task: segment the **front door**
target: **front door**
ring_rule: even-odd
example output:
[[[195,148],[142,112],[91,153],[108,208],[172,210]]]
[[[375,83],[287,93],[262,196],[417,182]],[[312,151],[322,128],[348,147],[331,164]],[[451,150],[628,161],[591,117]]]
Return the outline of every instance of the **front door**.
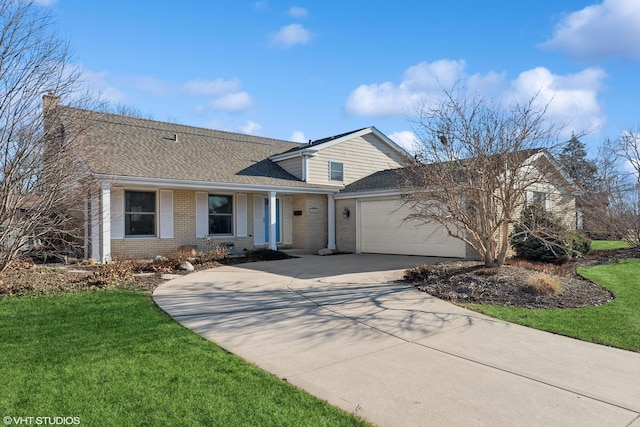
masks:
[[[264,220],[265,239],[265,243],[270,243],[270,230],[269,223],[270,225],[269,216],[269,199],[265,197],[264,202],[264,214],[265,222]],[[280,244],[281,240],[280,214],[280,199],[276,199],[276,237],[275,242]]]

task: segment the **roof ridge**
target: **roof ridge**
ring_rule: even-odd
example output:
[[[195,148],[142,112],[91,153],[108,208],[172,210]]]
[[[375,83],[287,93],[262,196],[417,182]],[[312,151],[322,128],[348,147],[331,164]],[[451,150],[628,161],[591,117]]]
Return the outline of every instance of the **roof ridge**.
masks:
[[[97,116],[96,121],[104,123],[116,123],[123,126],[162,131],[174,131],[165,128],[167,127],[178,128],[188,130],[181,133],[194,136],[210,137],[212,132],[219,134],[229,135],[229,137],[216,136],[217,138],[227,140],[238,140],[242,139],[243,142],[258,143],[257,141],[247,141],[247,139],[255,138],[256,139],[274,142],[285,143],[297,146],[290,149],[294,149],[306,144],[274,138],[242,133],[202,127],[170,122],[112,113],[60,105],[61,108],[80,111],[92,114]],[[143,125],[146,123],[150,125]]]

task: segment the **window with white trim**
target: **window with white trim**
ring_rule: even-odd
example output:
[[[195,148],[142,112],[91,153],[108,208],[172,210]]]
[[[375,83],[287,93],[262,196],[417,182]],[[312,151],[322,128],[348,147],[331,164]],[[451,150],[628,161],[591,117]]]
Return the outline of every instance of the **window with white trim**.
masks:
[[[545,210],[550,211],[552,207],[551,201],[550,194],[538,191],[532,191],[527,194],[527,203],[530,205],[537,206]]]
[[[211,235],[220,235],[231,236],[234,234],[233,219],[233,196],[229,195],[208,195],[209,233]]]
[[[124,214],[125,224],[125,236],[130,236],[134,237],[141,236],[156,236],[156,193],[147,191],[125,191],[125,210]]]
[[[344,181],[344,168],[343,163],[330,161],[329,164],[329,168],[330,180],[333,181]]]
[[[531,197],[531,204],[543,208],[547,207],[546,206],[546,196],[543,192],[533,191]]]

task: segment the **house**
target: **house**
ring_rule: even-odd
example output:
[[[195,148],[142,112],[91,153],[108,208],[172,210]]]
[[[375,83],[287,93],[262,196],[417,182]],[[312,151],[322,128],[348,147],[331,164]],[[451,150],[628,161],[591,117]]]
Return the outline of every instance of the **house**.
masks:
[[[55,95],[44,95],[45,112],[45,126],[61,126],[60,134],[80,116],[91,123],[81,135],[81,154],[89,178],[95,182],[94,189],[86,198],[85,255],[104,262],[120,257],[150,257],[167,254],[184,245],[192,245],[204,250],[211,245],[225,244],[234,252],[264,247],[275,249],[291,248],[314,252],[324,248],[341,251],[462,257],[469,255],[465,244],[447,235],[443,227],[437,225],[419,226],[405,222],[407,208],[400,203],[402,171],[410,159],[407,153],[375,127],[364,128],[303,144],[274,139],[207,129],[118,115],[79,110],[59,104]]]

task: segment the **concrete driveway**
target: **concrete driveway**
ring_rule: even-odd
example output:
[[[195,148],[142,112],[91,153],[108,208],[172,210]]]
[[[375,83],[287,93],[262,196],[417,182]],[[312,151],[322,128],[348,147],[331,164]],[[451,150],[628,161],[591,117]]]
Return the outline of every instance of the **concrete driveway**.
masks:
[[[329,257],[305,256],[295,259],[228,266],[191,274],[164,284],[153,293],[156,303],[180,323],[245,359],[331,403],[381,426],[640,426],[640,354],[596,345],[495,320],[444,302],[398,282],[404,269],[420,264],[438,261],[431,258],[369,255],[338,255]]]

